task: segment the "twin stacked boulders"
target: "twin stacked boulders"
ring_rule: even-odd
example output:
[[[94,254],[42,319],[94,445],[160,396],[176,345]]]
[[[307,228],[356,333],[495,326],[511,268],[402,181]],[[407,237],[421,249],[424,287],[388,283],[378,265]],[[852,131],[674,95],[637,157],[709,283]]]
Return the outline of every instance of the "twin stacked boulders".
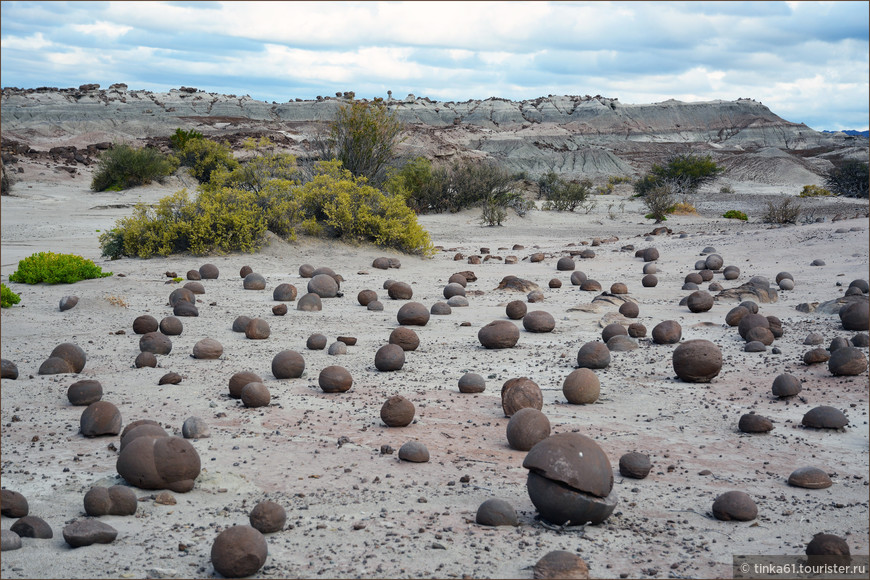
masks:
[[[195,480],[200,473],[201,465],[199,456],[192,444],[183,438],[168,436],[158,437],[143,435],[132,440],[121,449],[116,465],[118,473],[130,484],[143,489],[167,489],[181,493],[188,492],[193,488]]]

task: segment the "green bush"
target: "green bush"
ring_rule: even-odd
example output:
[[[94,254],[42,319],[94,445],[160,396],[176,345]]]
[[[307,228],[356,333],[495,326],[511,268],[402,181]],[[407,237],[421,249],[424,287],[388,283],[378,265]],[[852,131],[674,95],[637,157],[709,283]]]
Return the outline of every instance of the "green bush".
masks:
[[[544,175],[538,180],[539,192],[539,197],[547,200],[542,209],[560,211],[572,211],[585,202],[591,193],[592,183],[590,179],[584,179],[578,182],[568,181],[560,177],[556,173],[551,171]]]
[[[397,195],[402,197],[410,208],[417,213],[442,212],[447,210],[449,206],[447,201],[446,188],[447,172],[442,169],[433,168],[432,163],[424,157],[417,157],[406,162],[399,167],[390,168],[387,173],[387,178],[383,185],[383,189],[392,195]]]
[[[645,217],[648,219],[653,219],[658,223],[666,220],[666,215],[669,209],[674,206],[674,195],[670,187],[666,185],[660,185],[647,192],[643,198],[643,202],[649,212]]]
[[[210,181],[213,172],[219,169],[223,169],[227,171],[233,171],[239,164],[235,158],[228,144],[221,144],[206,138],[197,138],[186,141],[179,151],[179,158],[181,165],[190,167],[192,175],[201,183],[206,183]]]
[[[867,199],[870,194],[870,175],[867,162],[854,159],[848,159],[838,164],[827,173],[825,179],[825,186],[832,192],[837,195]]]
[[[327,135],[318,144],[325,159],[336,159],[355,176],[380,181],[382,168],[394,158],[396,146],[401,142],[400,135],[404,127],[394,111],[390,111],[380,98],[373,102],[355,101],[340,107],[335,120],[330,125]]]
[[[796,224],[802,208],[800,204],[793,202],[792,198],[785,196],[777,203],[767,201],[768,208],[762,219],[763,223],[785,224],[789,223]]]
[[[169,139],[172,147],[177,150],[182,150],[189,141],[195,139],[203,139],[203,134],[192,129],[185,131],[180,128],[177,128],[175,133]]]
[[[674,194],[684,194],[696,192],[700,186],[715,180],[725,170],[714,162],[710,155],[703,156],[691,154],[679,154],[671,157],[664,165],[654,164],[649,172],[635,183],[634,187],[637,194],[644,195],[658,186],[667,185]]]
[[[814,197],[830,196],[831,192],[826,189],[816,185],[805,185],[802,189],[799,195],[801,198]]]
[[[144,258],[187,251],[200,255],[213,252],[252,251],[259,247],[267,229],[284,238],[295,239],[298,229],[309,235],[324,235],[353,242],[366,241],[412,253],[430,254],[433,250],[428,233],[417,223],[416,216],[400,196],[390,195],[366,184],[365,178],[355,178],[336,161],[316,163],[314,179],[303,185],[284,179],[270,179],[255,192],[233,185],[203,184],[193,200],[185,189],[160,200],[154,208],[138,203],[132,216],[119,220],[114,228],[99,237],[103,253],[107,257],[134,256]]]
[[[295,156],[289,154],[276,152],[268,149],[272,146],[271,141],[265,137],[257,141],[250,138],[244,144],[245,149],[254,152],[254,156],[243,163],[238,163],[234,168],[218,167],[210,175],[209,184],[219,187],[230,186],[257,193],[264,189],[272,181],[278,179],[292,181],[298,180],[299,172]]]
[[[10,281],[32,284],[43,282],[48,284],[65,283],[73,283],[81,280],[99,278],[111,276],[112,272],[104,272],[90,260],[77,255],[69,254],[58,254],[51,252],[38,252],[20,261],[15,272],[8,277]]]
[[[723,213],[723,218],[732,219],[738,219],[743,221],[747,221],[748,219],[747,215],[744,212],[736,210],[728,210],[724,215]]]
[[[7,287],[5,284],[0,283],[0,307],[7,308],[20,302],[20,296]]]
[[[161,181],[164,177],[173,173],[178,168],[178,162],[174,157],[164,155],[154,148],[147,147],[136,149],[124,144],[117,144],[101,154],[92,181],[91,188],[95,191],[118,191],[132,187],[147,184],[153,181]]]

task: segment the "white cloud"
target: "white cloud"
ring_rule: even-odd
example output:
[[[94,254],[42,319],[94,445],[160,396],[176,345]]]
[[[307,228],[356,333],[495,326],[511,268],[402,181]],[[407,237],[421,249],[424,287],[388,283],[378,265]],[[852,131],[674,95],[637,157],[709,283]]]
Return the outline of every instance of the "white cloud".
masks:
[[[131,26],[118,25],[104,21],[98,21],[92,24],[83,24],[73,25],[72,28],[77,31],[85,34],[98,36],[113,39],[117,39],[133,29]]]
[[[45,38],[40,31],[28,37],[9,36],[3,37],[0,43],[4,49],[8,49],[30,51],[38,51],[53,46],[53,43]]]

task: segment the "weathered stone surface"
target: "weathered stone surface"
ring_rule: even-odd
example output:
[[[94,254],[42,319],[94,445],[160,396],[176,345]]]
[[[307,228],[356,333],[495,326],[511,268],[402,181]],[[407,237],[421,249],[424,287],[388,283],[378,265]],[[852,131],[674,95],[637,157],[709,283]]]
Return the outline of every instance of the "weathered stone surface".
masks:
[[[659,323],[652,329],[652,338],[654,343],[659,344],[675,344],[679,342],[682,336],[682,329],[679,323],[673,320],[667,320]]]
[[[652,467],[649,456],[645,454],[637,452],[630,452],[621,456],[619,462],[619,468],[620,474],[626,477],[637,479],[643,479],[647,477]]]
[[[517,320],[522,319],[526,315],[527,311],[527,306],[525,302],[521,300],[515,300],[508,303],[506,307],[506,316],[513,320]]]
[[[716,295],[715,299],[718,301],[736,301],[740,302],[750,300],[760,303],[772,303],[778,301],[778,292],[772,287],[767,287],[759,286],[751,283],[747,283],[738,287],[730,289],[726,289]]]
[[[413,296],[413,290],[410,284],[403,282],[395,282],[387,289],[388,295],[392,300],[410,300]]]
[[[139,343],[140,351],[152,353],[156,355],[168,355],[172,349],[172,342],[167,336],[159,332],[150,332],[141,336]]]
[[[194,345],[193,352],[193,357],[197,359],[202,359],[211,360],[219,358],[223,353],[223,347],[217,340],[209,338],[203,338]]]
[[[543,406],[543,397],[539,386],[533,381],[527,377],[520,377],[507,380],[502,387],[501,394],[502,407],[506,417],[511,417],[520,409],[529,407],[541,410]]]
[[[713,306],[714,302],[713,296],[706,292],[698,290],[688,296],[686,305],[692,313],[697,313],[709,311]]]
[[[185,439],[178,437],[162,437],[142,436],[133,440],[121,450],[116,465],[118,473],[130,484],[143,489],[168,489],[175,492],[183,493],[191,490],[200,472],[201,465],[199,456],[194,447]]]
[[[826,472],[816,467],[803,467],[797,469],[791,473],[788,479],[788,484],[795,487],[799,487],[809,489],[824,489],[832,486],[833,482]]]
[[[6,489],[0,490],[0,514],[5,517],[16,518],[20,518],[28,515],[29,511],[29,506],[25,496],[18,492]]]
[[[0,552],[13,551],[21,548],[22,546],[21,537],[15,532],[9,529],[3,529],[0,533]]]
[[[263,534],[281,531],[286,523],[287,516],[285,508],[281,504],[269,500],[265,500],[258,503],[253,509],[249,515],[249,521],[251,526]]]
[[[352,375],[343,367],[334,365],[326,367],[320,372],[318,380],[319,385],[323,391],[328,393],[345,392],[349,390],[353,384]]]
[[[386,400],[382,406],[380,412],[381,420],[389,427],[404,427],[408,425],[413,421],[415,413],[415,406],[407,399],[399,395],[394,395]]]
[[[318,312],[322,310],[322,302],[321,298],[317,293],[309,292],[300,298],[297,302],[297,310],[301,311]]]
[[[81,547],[91,545],[97,543],[104,544],[108,544],[112,542],[116,539],[118,532],[115,528],[105,523],[95,519],[78,520],[64,527],[62,533],[65,541],[73,548]]]
[[[782,398],[797,395],[802,389],[801,381],[796,377],[788,373],[784,373],[777,376],[774,380],[772,386],[772,392],[774,396]]]
[[[588,368],[580,368],[573,371],[563,380],[562,392],[570,404],[591,404],[598,400],[600,393],[600,382],[596,374]]]
[[[513,449],[521,451],[527,451],[540,441],[549,436],[551,431],[550,423],[545,414],[535,407],[523,407],[516,411],[511,417],[506,428],[506,436],[509,446]]]
[[[271,368],[273,375],[278,379],[292,379],[301,377],[305,369],[305,361],[301,354],[292,350],[285,350],[276,354],[272,359]]]
[[[511,348],[516,345],[519,339],[519,329],[514,323],[504,320],[496,320],[481,328],[478,333],[478,339],[483,346],[488,349],[500,349]]]
[[[548,553],[537,561],[533,568],[533,578],[536,580],[589,580],[589,575],[588,566],[584,560],[575,554],[566,551],[556,550]]]
[[[374,360],[375,367],[380,371],[387,372],[400,370],[404,364],[405,360],[405,355],[402,346],[390,343],[381,347],[376,353]]]
[[[804,363],[808,365],[826,362],[830,359],[830,352],[823,348],[816,348],[808,351],[804,354],[803,359]]]
[[[870,302],[865,299],[850,303],[842,307],[838,314],[841,321],[842,325],[845,330],[866,331],[870,326]]]
[[[222,531],[215,539],[211,551],[211,561],[215,571],[227,578],[238,578],[250,576],[259,571],[265,563],[268,556],[268,545],[263,534],[252,526],[242,525],[236,525]]]
[[[182,381],[182,376],[178,373],[174,372],[170,372],[163,375],[158,381],[158,385],[171,384],[180,384]]]
[[[771,431],[774,427],[772,422],[768,418],[752,413],[748,413],[741,416],[738,423],[738,428],[741,432],[748,433],[765,433]]]
[[[246,384],[253,382],[263,382],[260,376],[250,371],[243,371],[233,374],[229,381],[229,394],[232,398],[239,399],[241,396],[241,391]]]
[[[712,509],[715,518],[724,521],[749,521],[753,520],[757,517],[758,511],[756,504],[749,495],[744,492],[735,490],[724,493],[717,497],[713,504]]]
[[[696,339],[687,341],[681,344],[674,350],[672,358],[672,367],[679,378],[686,382],[697,383],[704,383],[709,382],[721,372],[723,361],[721,350],[718,346],[708,340]]]
[[[217,279],[219,276],[219,269],[214,264],[208,263],[203,265],[199,268],[199,272],[201,279],[205,280],[210,279]]]
[[[845,414],[840,410],[830,406],[821,405],[814,408],[809,411],[803,416],[802,423],[804,426],[814,428],[839,429],[848,425],[849,421]]]
[[[756,326],[749,329],[744,337],[747,342],[760,342],[767,347],[774,343],[774,336],[770,329],[759,326]]]
[[[610,351],[604,343],[595,341],[585,343],[579,350],[577,357],[577,363],[579,368],[600,369],[606,368],[610,364],[611,358]]]
[[[477,524],[489,526],[518,526],[518,520],[515,508],[510,503],[505,500],[496,498],[492,498],[483,502],[479,507],[477,511],[475,520]]]
[[[73,406],[87,406],[100,400],[103,394],[103,390],[99,381],[91,379],[84,379],[74,383],[68,388],[67,395],[68,399]]]
[[[16,364],[8,359],[3,359],[0,363],[0,378],[5,379],[15,380],[19,377],[19,372]]]
[[[296,287],[292,284],[286,283],[281,283],[273,291],[273,301],[291,302],[295,300],[298,292]]]
[[[462,393],[479,393],[485,391],[485,381],[483,377],[476,373],[467,372],[459,379],[458,384],[459,391]]]
[[[633,323],[628,326],[628,335],[632,338],[645,338],[647,334],[647,330],[644,324],[638,323]]]
[[[253,318],[248,324],[245,330],[245,334],[248,339],[257,340],[262,340],[266,339],[270,336],[271,330],[268,322],[261,318]]]
[[[122,485],[115,485],[107,488],[100,486],[92,487],[84,496],[84,509],[89,516],[96,517],[107,515],[129,516],[135,514],[138,507],[138,503],[136,495],[132,488]]]
[[[528,332],[537,333],[545,333],[552,332],[555,327],[555,320],[553,316],[547,312],[541,310],[529,312],[523,317],[523,326]]]
[[[397,311],[397,320],[400,325],[407,326],[425,326],[428,322],[430,318],[430,312],[424,305],[418,302],[407,302]]]
[[[837,376],[856,376],[862,374],[867,370],[868,364],[867,359],[864,354],[859,348],[852,346],[845,346],[835,350],[831,355],[828,361],[828,368],[832,375]]]
[[[169,336],[174,336],[181,335],[183,331],[183,324],[176,316],[167,316],[162,319],[159,324],[159,329],[162,334]]]
[[[150,315],[142,315],[133,320],[133,330],[135,334],[146,334],[150,332],[156,332],[159,328],[159,324],[156,318]]]
[[[50,356],[60,358],[68,362],[74,373],[81,373],[86,363],[87,358],[86,354],[82,348],[72,343],[62,343],[53,349]]]
[[[88,437],[93,437],[105,435],[117,435],[121,430],[122,419],[121,414],[117,407],[112,403],[105,401],[97,401],[87,406],[82,413],[80,420],[80,431],[83,436]]]
[[[422,442],[416,441],[408,441],[400,447],[398,454],[399,459],[406,461],[417,463],[421,463],[428,462],[430,458],[430,454],[426,446]]]
[[[268,388],[264,383],[258,382],[252,382],[245,385],[240,392],[240,398],[245,407],[256,408],[268,406],[271,400],[271,394]]]
[[[11,525],[10,530],[23,538],[51,539],[53,536],[53,532],[49,524],[44,520],[37,516],[27,515],[19,519]]]
[[[527,293],[536,290],[540,290],[540,287],[536,284],[528,280],[517,277],[518,276],[509,275],[502,279],[496,288],[496,290],[507,290]]]

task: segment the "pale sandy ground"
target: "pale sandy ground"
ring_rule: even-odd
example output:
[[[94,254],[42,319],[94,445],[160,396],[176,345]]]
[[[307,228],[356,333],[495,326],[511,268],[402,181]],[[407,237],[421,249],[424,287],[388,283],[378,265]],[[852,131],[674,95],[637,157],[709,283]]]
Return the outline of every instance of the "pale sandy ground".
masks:
[[[264,497],[283,503],[289,515],[286,530],[268,536],[269,559],[257,577],[459,577],[532,578],[531,566],[549,550],[575,551],[587,561],[593,577],[731,577],[731,554],[801,554],[815,532],[831,532],[846,538],[853,554],[868,554],[868,377],[834,378],[823,364],[808,368],[802,361],[807,333],[851,337],[836,316],[800,313],[795,305],[839,297],[852,279],[868,276],[868,219],[862,218],[826,222],[782,228],[718,219],[724,209],[752,207],[747,195],[740,202],[700,201],[701,215],[669,218],[674,235],[643,239],[653,226],[628,197],[606,197],[590,215],[535,212],[494,229],[480,226],[475,212],[420,217],[436,243],[450,249],[427,259],[321,241],[277,242],[253,255],[102,260],[95,232],[107,229],[137,201],[152,202],[179,187],[174,183],[117,194],[89,192],[89,176],[66,178],[46,170],[16,184],[15,197],[2,197],[2,279],[6,284],[19,259],[41,250],[80,253],[116,275],[59,286],[9,284],[23,298],[20,305],[2,311],[2,356],[18,364],[20,379],[2,382],[2,486],[25,494],[32,512],[54,528],[53,540],[23,539],[23,549],[3,553],[0,572],[4,578],[214,577],[209,550],[220,529],[247,522],[250,509]],[[80,378],[97,378],[125,421],[153,418],[178,435],[185,418],[196,415],[209,422],[213,437],[194,441],[204,468],[192,492],[176,495],[177,505],[156,505],[152,491],[135,489],[141,500],[136,516],[102,518],[120,532],[114,543],[70,550],[60,532],[67,523],[84,516],[82,497],[91,486],[123,483],[115,469],[117,437],[86,439],[78,433],[81,408],[68,405],[66,389]],[[542,386],[546,413],[555,433],[577,430],[598,441],[613,464],[619,505],[602,525],[557,530],[540,523],[525,488],[524,453],[508,448],[499,391],[505,379],[526,375]],[[571,308],[590,304],[595,294],[580,292],[554,264],[575,244],[612,236],[620,239],[595,248],[596,257],[577,266],[608,289],[617,280],[626,283],[648,329],[666,318],[681,322],[684,339],[705,338],[721,346],[727,364],[712,384],[694,385],[675,380],[669,357],[673,349],[641,338],[639,350],[614,354],[610,367],[598,372],[603,390],[597,405],[569,406],[561,393],[562,380],[575,368],[578,347],[600,337],[602,318],[616,307],[588,313]],[[755,276],[792,272],[796,288],[760,310],[783,320],[782,354],[742,352],[743,342],[723,318],[734,303],[717,303],[710,312],[694,314],[679,305],[683,280],[707,245],[742,270],[737,282],[714,277],[728,289]],[[393,331],[400,302],[390,300],[381,286],[388,277],[413,284],[414,300],[433,305],[451,273],[471,269],[479,278],[468,286],[470,304],[417,329],[421,344],[398,373],[377,372],[373,355]],[[184,330],[158,368],[134,369],[139,343],[131,324],[138,315],[169,316],[167,270],[183,274],[209,261],[220,267],[220,279],[206,281],[198,318],[183,318]],[[538,282],[547,299],[529,308],[548,310],[558,321],[553,334],[522,333],[514,350],[486,351],[475,338],[480,327],[504,316],[504,304],[523,295],[493,289],[509,273]],[[325,299],[323,312],[272,316],[272,289],[284,281],[306,288],[297,271],[301,263],[330,266],[344,277],[343,298]],[[241,369],[258,372],[272,391],[269,407],[249,410],[228,396],[227,379]],[[710,515],[714,497],[734,489],[747,491],[758,503],[759,517],[751,522],[721,522]],[[61,342],[75,342],[89,354],[82,375],[38,376],[39,364]],[[510,501],[519,513],[520,527],[486,528],[473,523],[478,505],[494,496]],[[804,412],[822,403],[843,409],[851,423],[841,432],[801,428]],[[417,405],[415,424],[389,430],[379,419],[381,403],[398,392]],[[270,372],[271,357],[284,348],[301,352],[307,364],[303,379],[278,381]],[[789,487],[785,481],[794,468],[812,465],[828,471],[835,485],[822,491]],[[318,371],[334,363],[350,369],[355,386],[345,394],[323,394],[317,385]],[[359,337],[344,357],[305,349],[305,340],[312,332]],[[623,479],[616,469],[620,455],[631,450],[650,454],[654,467],[646,480]],[[273,332],[268,340],[253,341],[231,331],[232,319],[241,314],[266,318]],[[659,286],[642,288],[642,261],[621,246],[659,248]],[[411,465],[379,451],[414,439],[426,443],[431,462]],[[801,398],[775,401],[769,390],[774,377],[786,371],[805,381]],[[776,428],[768,435],[746,435],[736,430],[739,416],[751,409],[772,419]],[[518,255],[520,264],[455,262],[454,253],[474,254],[485,245],[497,256]],[[483,395],[460,395],[456,381],[467,370],[489,377]],[[192,345],[208,336],[225,346],[220,360],[193,360]],[[237,271],[246,264],[267,278],[267,291],[244,291]],[[369,312],[355,301],[358,291],[374,288],[385,303],[384,312]],[[381,271],[370,265],[380,255],[399,257],[402,269]],[[180,385],[157,386],[158,378],[172,370],[184,376]],[[82,299],[74,309],[60,313],[58,300],[73,293]],[[538,247],[549,257],[539,264],[523,260]],[[856,202],[843,215],[866,214],[867,202]],[[553,277],[563,280],[561,289],[546,288]],[[825,259],[827,266],[810,267],[814,258]]]

